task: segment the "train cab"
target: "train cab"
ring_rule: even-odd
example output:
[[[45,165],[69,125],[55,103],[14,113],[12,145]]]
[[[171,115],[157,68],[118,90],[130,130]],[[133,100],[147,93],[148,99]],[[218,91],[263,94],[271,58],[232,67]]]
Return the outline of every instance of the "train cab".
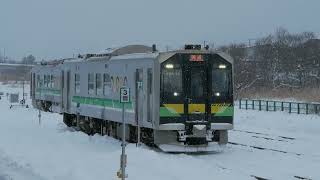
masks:
[[[175,53],[170,57],[161,62],[160,75],[160,128],[166,129],[171,124],[177,128],[177,135],[179,141],[189,145],[196,145],[207,144],[211,141],[217,141],[223,144],[227,142],[227,137],[222,138],[222,133],[225,137],[228,130],[233,128],[233,72],[232,59],[225,54],[213,53],[207,50],[195,49],[191,48]]]

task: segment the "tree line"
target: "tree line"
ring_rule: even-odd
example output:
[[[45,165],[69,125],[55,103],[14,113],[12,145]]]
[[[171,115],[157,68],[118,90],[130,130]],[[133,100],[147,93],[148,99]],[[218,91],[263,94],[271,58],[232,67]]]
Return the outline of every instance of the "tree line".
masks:
[[[281,89],[291,91],[295,89],[301,90],[309,88],[320,88],[320,41],[313,32],[291,33],[287,30],[283,28],[278,28],[274,33],[255,40],[255,43],[249,46],[242,43],[219,47],[219,50],[226,52],[234,58],[235,88],[237,95],[246,93],[244,92],[265,90],[274,91]]]
[[[34,56],[30,54],[31,55],[26,56],[21,59],[21,61],[14,60],[7,57],[5,57],[1,55],[0,56],[0,63],[4,63],[17,64],[36,64],[36,60],[35,56]]]

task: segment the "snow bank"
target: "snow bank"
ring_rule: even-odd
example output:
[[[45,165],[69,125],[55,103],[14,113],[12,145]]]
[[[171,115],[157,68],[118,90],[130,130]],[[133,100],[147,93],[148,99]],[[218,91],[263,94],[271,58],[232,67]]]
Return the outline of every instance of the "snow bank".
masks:
[[[320,163],[319,144],[317,139],[320,134],[320,118],[316,116],[296,115],[278,112],[265,112],[236,110],[235,131],[230,131],[230,141],[246,145],[246,146],[228,144],[224,152],[205,154],[167,154],[144,146],[137,148],[134,143],[127,146],[128,163],[127,172],[131,180],[160,180],[164,179],[168,180],[221,179],[256,179],[252,176],[257,176],[272,179],[291,179],[295,176],[308,177],[314,179],[319,179],[318,167]],[[38,111],[34,109],[19,108],[9,109],[9,103],[4,97],[0,102],[0,143],[0,179],[31,180],[46,179],[72,180],[105,179],[116,179],[116,173],[119,168],[121,149],[120,142],[112,138],[96,135],[91,137],[67,127],[63,124],[61,115],[48,113],[42,113],[42,121],[40,126],[37,117]],[[6,92],[15,90],[7,87],[0,86]],[[266,147],[266,150],[256,149],[250,146]],[[270,149],[289,151],[289,153],[281,153]],[[293,140],[282,138],[283,137],[295,138]],[[293,153],[303,154],[298,155]]]

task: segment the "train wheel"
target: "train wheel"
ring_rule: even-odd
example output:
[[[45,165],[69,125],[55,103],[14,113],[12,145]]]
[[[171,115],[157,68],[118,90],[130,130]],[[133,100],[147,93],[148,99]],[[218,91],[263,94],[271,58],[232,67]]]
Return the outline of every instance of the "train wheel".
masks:
[[[133,126],[129,125],[129,142],[132,143],[137,143],[137,128]]]
[[[63,115],[63,122],[69,127],[73,126],[72,125],[72,120],[71,116],[65,113]]]

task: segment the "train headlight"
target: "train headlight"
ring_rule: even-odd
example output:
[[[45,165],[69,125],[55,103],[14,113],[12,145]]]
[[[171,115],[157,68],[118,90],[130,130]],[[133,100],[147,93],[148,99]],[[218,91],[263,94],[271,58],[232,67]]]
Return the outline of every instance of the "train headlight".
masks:
[[[219,69],[226,69],[226,65],[224,64],[220,64],[219,67]]]
[[[218,92],[214,93],[215,96],[219,96],[222,95]]]
[[[174,96],[178,96],[180,94],[176,92],[173,93]]]
[[[173,69],[174,67],[174,65],[172,64],[167,64],[166,63],[165,68],[169,69]]]

